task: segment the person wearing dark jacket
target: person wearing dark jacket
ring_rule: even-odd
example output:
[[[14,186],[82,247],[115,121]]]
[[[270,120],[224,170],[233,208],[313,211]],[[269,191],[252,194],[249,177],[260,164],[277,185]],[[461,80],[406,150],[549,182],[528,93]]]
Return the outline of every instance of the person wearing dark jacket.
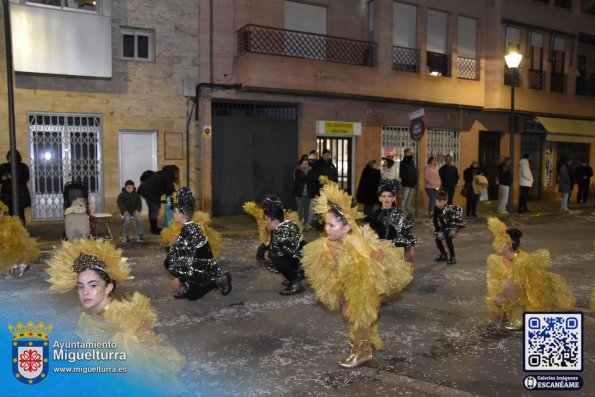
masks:
[[[301,221],[306,226],[310,220],[310,214],[311,200],[317,194],[314,174],[309,165],[307,157],[301,159],[294,172],[293,194],[297,204],[297,211]]]
[[[569,210],[568,205],[570,194],[573,188],[574,182],[574,174],[571,166],[572,160],[569,158],[565,158],[562,163],[561,167],[558,171],[558,181],[559,185],[558,192],[562,193],[561,200],[561,205],[560,209],[565,211]]]
[[[134,217],[135,221],[138,242],[143,242],[143,234],[142,221],[140,213],[142,206],[142,202],[140,194],[136,190],[134,182],[131,180],[127,180],[124,187],[119,195],[117,199],[117,204],[124,222],[124,234],[126,244],[130,243],[129,228],[130,230],[130,221],[131,217]]]
[[[445,164],[439,168],[439,173],[441,181],[441,189],[447,193],[448,201],[448,205],[452,205],[455,191],[457,185],[460,178],[458,170],[456,166],[452,165],[453,158],[450,154],[445,156]]]
[[[512,185],[512,172],[510,168],[510,157],[506,157],[498,166],[498,180],[500,195],[500,199],[497,211],[497,213],[502,214],[506,214],[507,212],[506,208],[508,203],[510,188]]]
[[[368,220],[370,220],[370,215],[374,212],[374,208],[378,201],[377,191],[381,178],[381,171],[376,168],[376,160],[370,160],[363,170],[359,182],[356,198],[357,202],[364,205],[364,212]]]
[[[314,173],[316,185],[316,196],[322,187],[319,178],[321,176],[325,176],[331,181],[338,182],[338,171],[336,167],[332,162],[331,153],[329,149],[324,149],[322,153],[322,157],[313,164],[312,169]]]
[[[586,159],[582,158],[580,164],[575,169],[574,173],[576,182],[578,187],[577,198],[577,203],[586,203],[589,196],[590,179],[593,175],[593,170],[587,163]]]
[[[30,178],[30,173],[29,168],[26,164],[22,162],[22,158],[20,153],[17,149],[15,152],[17,169],[17,183],[18,205],[18,214],[13,214],[12,203],[12,193],[11,186],[12,182],[11,161],[11,153],[9,150],[6,156],[7,161],[8,162],[0,165],[0,201],[3,201],[9,208],[9,214],[12,216],[17,215],[25,225],[25,208],[30,207],[31,205],[31,199],[27,184]]]
[[[404,156],[399,167],[399,175],[401,179],[402,193],[401,210],[411,212],[410,203],[413,191],[418,182],[417,170],[413,158],[413,153],[412,149],[408,148],[404,150]]]
[[[476,207],[479,200],[479,193],[475,192],[473,185],[473,181],[475,176],[483,174],[480,168],[480,164],[477,160],[473,160],[471,166],[464,170],[464,176],[465,186],[464,190],[466,199],[466,216],[477,217],[476,212]]]
[[[146,199],[149,211],[149,220],[152,234],[160,234],[161,229],[157,227],[158,214],[161,204],[161,195],[171,195],[175,190],[175,183],[178,183],[179,179],[179,168],[175,165],[166,165],[159,171],[153,173],[141,182],[137,192]]]

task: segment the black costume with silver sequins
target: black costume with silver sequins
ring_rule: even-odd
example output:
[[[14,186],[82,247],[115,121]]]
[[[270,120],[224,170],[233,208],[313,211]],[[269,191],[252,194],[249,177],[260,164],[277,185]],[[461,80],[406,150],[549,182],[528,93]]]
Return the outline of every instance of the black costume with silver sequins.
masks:
[[[206,237],[199,225],[194,222],[190,221],[183,225],[182,229],[176,241],[170,248],[166,259],[164,265],[171,275],[179,279],[181,284],[181,289],[178,296],[186,295],[193,296],[198,289],[210,289],[215,287],[217,278],[221,277],[221,272],[212,253]]]
[[[392,241],[393,245],[397,247],[403,247],[407,250],[416,244],[417,238],[412,234],[412,229],[414,225],[414,220],[411,214],[398,208],[390,208],[386,209],[380,208],[375,211],[371,216],[370,225],[376,232],[379,238]]]
[[[434,222],[435,232],[446,232],[450,230],[458,231],[461,228],[465,227],[462,210],[461,206],[445,205],[445,207],[441,210],[437,208],[435,209]]]
[[[302,248],[304,244],[303,237],[298,226],[292,220],[285,220],[278,225],[271,233],[271,239],[268,247],[270,260],[275,268],[284,275],[286,279],[293,282],[297,279],[302,278],[302,273],[300,263],[302,252]]]

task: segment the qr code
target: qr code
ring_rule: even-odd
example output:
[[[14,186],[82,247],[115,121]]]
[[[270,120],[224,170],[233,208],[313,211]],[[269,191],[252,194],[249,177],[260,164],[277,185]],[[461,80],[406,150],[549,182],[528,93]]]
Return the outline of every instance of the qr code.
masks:
[[[583,361],[582,357],[583,341],[582,329],[583,325],[582,313],[525,313],[524,318],[524,371],[582,371]]]

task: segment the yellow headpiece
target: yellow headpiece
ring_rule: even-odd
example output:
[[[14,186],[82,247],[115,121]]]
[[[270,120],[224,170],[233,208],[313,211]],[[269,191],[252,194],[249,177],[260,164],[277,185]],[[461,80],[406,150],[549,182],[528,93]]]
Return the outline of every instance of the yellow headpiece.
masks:
[[[493,245],[498,248],[502,247],[507,244],[512,246],[513,242],[510,236],[506,231],[508,227],[501,221],[495,217],[488,217],[488,227],[494,236],[494,240]]]
[[[93,269],[102,271],[111,279],[115,281],[120,281],[134,278],[130,274],[131,270],[125,258],[122,258],[122,251],[114,247],[110,242],[102,240],[85,239],[70,241],[64,241],[61,246],[55,249],[49,262],[47,272],[50,277],[47,281],[51,283],[51,290],[62,293],[68,292],[76,286],[78,274],[85,269]]]
[[[329,210],[334,209],[342,215],[353,229],[356,227],[355,221],[364,217],[365,215],[357,210],[357,205],[352,207],[352,197],[340,188],[336,182],[329,182],[323,186],[318,197],[315,200],[314,210],[317,214],[322,215],[326,214]]]
[[[6,214],[8,214],[9,210],[8,206],[1,201],[0,202],[0,210],[4,212]]]

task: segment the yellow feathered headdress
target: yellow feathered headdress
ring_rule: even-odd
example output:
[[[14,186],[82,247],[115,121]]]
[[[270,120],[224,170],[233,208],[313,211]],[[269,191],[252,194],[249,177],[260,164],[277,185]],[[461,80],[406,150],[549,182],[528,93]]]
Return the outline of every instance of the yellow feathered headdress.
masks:
[[[0,202],[0,210],[4,212],[6,214],[8,214],[9,210],[8,206],[1,201]]]
[[[488,227],[494,236],[494,240],[493,245],[498,248],[502,247],[507,244],[512,246],[513,242],[510,236],[506,231],[508,227],[501,221],[495,217],[488,217]]]
[[[126,259],[122,257],[122,251],[114,247],[110,242],[102,240],[86,239],[81,239],[72,241],[64,241],[61,246],[55,248],[46,270],[50,277],[47,281],[51,283],[51,289],[56,292],[64,293],[73,289],[76,285],[79,272],[89,268],[103,270],[113,281],[120,281],[134,278],[130,274],[131,270]]]
[[[318,197],[315,200],[314,212],[318,214],[324,216],[329,210],[334,209],[340,213],[348,222],[352,229],[356,228],[356,220],[359,219],[364,218],[365,215],[361,212],[357,210],[357,205],[352,207],[353,200],[349,194],[341,189],[337,183],[333,182],[329,182],[323,186]]]

